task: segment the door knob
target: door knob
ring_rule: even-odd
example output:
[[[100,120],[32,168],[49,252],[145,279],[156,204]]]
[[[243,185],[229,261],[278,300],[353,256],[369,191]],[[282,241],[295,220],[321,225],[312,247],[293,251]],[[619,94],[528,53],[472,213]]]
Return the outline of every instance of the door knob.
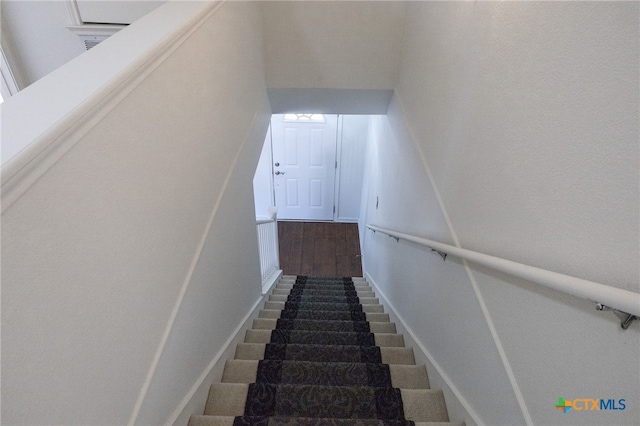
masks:
[[[275,175],[283,175],[286,173],[284,172],[277,171],[276,170]]]

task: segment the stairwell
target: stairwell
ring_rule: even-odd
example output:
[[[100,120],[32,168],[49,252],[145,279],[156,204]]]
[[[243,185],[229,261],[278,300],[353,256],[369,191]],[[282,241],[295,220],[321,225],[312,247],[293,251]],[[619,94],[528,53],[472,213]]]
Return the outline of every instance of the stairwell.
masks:
[[[203,415],[192,416],[188,426],[273,426],[296,425],[376,426],[436,426],[440,425],[463,426],[462,422],[450,424],[442,390],[430,390],[426,367],[416,365],[412,349],[405,347],[403,339],[364,278],[284,276],[275,287],[242,343],[238,344],[234,360],[227,360],[221,383],[212,384]]]

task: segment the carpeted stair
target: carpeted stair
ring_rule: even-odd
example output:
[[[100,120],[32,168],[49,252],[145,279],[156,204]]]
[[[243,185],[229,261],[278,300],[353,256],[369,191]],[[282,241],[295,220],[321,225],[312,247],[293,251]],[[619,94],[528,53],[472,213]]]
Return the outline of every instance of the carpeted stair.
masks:
[[[245,339],[236,349],[235,359],[227,361],[221,383],[212,385],[204,414],[190,418],[189,426],[410,426],[463,425],[450,423],[442,391],[430,390],[425,366],[416,366],[412,350],[404,347],[403,336],[399,335],[365,280],[361,278],[329,278],[284,276],[276,286]]]

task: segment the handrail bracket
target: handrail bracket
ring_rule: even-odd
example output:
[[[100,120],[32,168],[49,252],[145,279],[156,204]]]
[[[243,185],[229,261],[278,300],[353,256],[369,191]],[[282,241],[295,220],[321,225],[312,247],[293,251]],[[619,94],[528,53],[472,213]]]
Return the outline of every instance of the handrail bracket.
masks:
[[[611,311],[620,319],[621,323],[621,328],[624,330],[628,329],[632,322],[640,319],[640,317],[621,311],[617,309],[611,308],[600,303],[596,303],[596,309],[600,311]]]
[[[442,251],[438,250],[432,248],[431,251],[434,252],[434,251],[439,255],[441,256],[443,261],[446,261],[447,253]]]

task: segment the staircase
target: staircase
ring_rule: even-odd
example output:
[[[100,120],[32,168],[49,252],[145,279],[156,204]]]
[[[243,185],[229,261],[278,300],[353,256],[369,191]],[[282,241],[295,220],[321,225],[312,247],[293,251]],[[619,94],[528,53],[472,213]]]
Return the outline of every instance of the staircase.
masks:
[[[212,385],[203,416],[192,416],[188,426],[316,426],[323,425],[346,426],[418,426],[455,425],[449,422],[442,390],[430,390],[425,366],[415,366],[413,351],[404,347],[403,336],[399,335],[365,280],[361,278],[330,278],[285,276],[279,282],[242,343],[237,346],[235,359],[227,361],[221,383]]]

